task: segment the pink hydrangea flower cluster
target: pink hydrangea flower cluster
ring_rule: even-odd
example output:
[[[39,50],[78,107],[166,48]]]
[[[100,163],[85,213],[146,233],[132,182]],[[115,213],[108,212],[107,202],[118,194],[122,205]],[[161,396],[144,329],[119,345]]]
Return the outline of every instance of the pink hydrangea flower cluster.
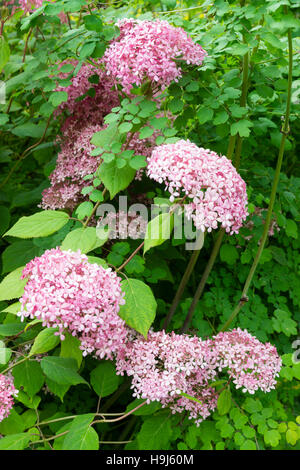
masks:
[[[95,173],[99,165],[99,158],[90,156],[90,153],[95,147],[90,141],[94,133],[99,131],[103,128],[100,125],[88,126],[80,130],[76,126],[68,128],[68,135],[63,137],[61,143],[61,150],[58,154],[55,168],[50,177],[51,186],[43,191],[42,206],[45,209],[68,209],[73,210],[79,202],[85,199],[81,192],[82,188],[88,185],[83,179],[86,175]]]
[[[119,106],[118,94],[111,79],[109,79],[103,69],[97,67],[90,64],[83,64],[77,74],[69,80],[73,83],[66,87],[59,85],[55,91],[64,91],[68,93],[68,100],[59,106],[59,110],[62,111],[67,109],[70,115],[62,129],[63,133],[67,132],[69,127],[77,126],[79,130],[82,128],[83,119],[89,125],[102,125],[104,116],[110,112],[113,107]],[[74,71],[79,62],[76,60],[63,61],[59,66],[60,70],[65,65],[72,65]],[[67,79],[71,72],[62,72],[58,75],[60,79]],[[98,83],[91,83],[88,79],[94,76],[98,76]],[[85,94],[92,88],[94,89],[94,96],[90,96]],[[85,95],[87,95],[83,99],[79,99]]]
[[[43,326],[52,327],[58,327],[58,333],[63,341],[65,330],[78,337],[84,354],[93,354],[100,358],[112,359],[115,353],[126,341],[127,331],[125,323],[118,315],[119,308],[124,302],[120,284],[120,278],[109,268],[105,268],[97,264],[90,264],[86,256],[79,252],[65,251],[58,248],[46,251],[42,256],[35,258],[27,264],[22,273],[22,279],[29,277],[23,295],[20,300],[21,308],[18,314],[23,321],[24,317],[43,319]]]
[[[185,213],[188,219],[192,218],[196,228],[202,231],[216,229],[219,224],[231,234],[238,232],[248,214],[247,209],[247,200],[246,185],[230,161],[224,156],[219,156],[214,152],[208,149],[200,148],[188,140],[180,140],[172,144],[166,144],[156,147],[148,161],[147,173],[149,177],[160,183],[164,183],[166,188],[171,194],[170,200],[186,194],[192,200],[185,207]]]
[[[199,338],[186,335],[170,334],[161,331],[159,332],[149,332],[147,342],[142,336],[132,342],[128,342],[126,346],[120,349],[117,356],[117,373],[122,375],[125,373],[132,378],[133,397],[146,399],[148,403],[152,401],[160,401],[164,407],[168,406],[174,412],[181,412],[185,410],[189,412],[189,417],[196,419],[197,423],[208,417],[211,411],[217,406],[217,396],[214,389],[209,386],[209,382],[215,378],[216,374],[215,358],[207,344]],[[190,395],[200,401],[194,401],[182,395],[182,393]]]
[[[14,388],[13,382],[11,378],[2,374],[0,374],[0,422],[8,416],[12,407],[13,407],[14,402],[14,398],[13,397],[17,395],[18,391]]]
[[[19,0],[19,5],[25,12],[29,12],[33,10],[41,7],[43,3],[43,0]]]
[[[146,80],[150,80],[152,84],[164,88],[169,85],[172,81],[177,81],[183,74],[178,62],[183,61],[189,64],[201,65],[204,59],[207,54],[200,45],[193,42],[193,41],[182,28],[174,27],[166,21],[157,20],[155,21],[128,19],[122,19],[116,23],[120,30],[120,34],[111,44],[106,50],[103,59],[106,66],[107,73],[112,77],[116,78],[118,82],[123,86],[124,91],[128,93],[134,84],[139,86]]]
[[[269,343],[264,344],[247,332],[238,328],[228,332],[221,332],[210,340],[211,348],[218,357],[218,369],[228,369],[228,375],[232,378],[236,388],[242,388],[242,392],[248,392],[253,395],[259,389],[265,392],[268,392],[275,387],[276,382],[275,378],[279,375],[282,363],[281,359],[278,354],[276,348]]]
[[[212,386],[212,382],[221,378],[220,373],[227,372],[231,381],[239,388],[252,394],[258,389],[267,392],[274,388],[281,366],[281,360],[274,346],[260,342],[246,331],[235,329],[230,332],[220,333],[211,339],[203,340],[195,336],[181,335],[162,331],[155,333],[150,330],[147,340],[140,336],[118,349],[117,359],[117,373],[121,375],[125,373],[132,378],[133,397],[146,399],[149,404],[152,400],[162,402],[163,407],[168,406],[174,413],[188,411],[190,419],[195,419],[196,424],[207,418],[217,405],[218,393]]]

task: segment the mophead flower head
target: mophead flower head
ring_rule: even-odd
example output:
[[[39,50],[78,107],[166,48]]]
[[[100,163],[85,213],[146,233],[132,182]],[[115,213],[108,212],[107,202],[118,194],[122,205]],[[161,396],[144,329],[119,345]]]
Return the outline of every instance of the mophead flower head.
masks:
[[[180,63],[185,62],[189,64],[201,65],[204,58],[207,54],[200,45],[193,42],[193,41],[182,28],[172,26],[166,21],[158,20],[154,21],[127,19],[123,19],[116,23],[120,30],[120,34],[111,44],[106,50],[103,59],[106,66],[107,73],[121,84],[126,93],[130,92],[133,85],[139,86],[145,82],[150,80],[152,87],[157,85],[163,89],[169,85],[173,80],[178,81],[182,74]]]
[[[215,359],[214,355],[204,341],[197,337],[161,332],[149,332],[147,340],[140,336],[134,341],[126,343],[123,348],[119,349],[117,357],[117,373],[132,376],[132,387],[134,391],[133,396],[145,399],[149,402],[154,401],[160,401],[164,407],[169,406],[173,413],[188,411],[189,417],[195,419],[197,423],[205,419],[216,406],[217,402],[217,396],[214,389],[209,386],[209,382],[215,378],[216,374]]]
[[[2,374],[0,374],[0,422],[8,416],[12,407],[13,407],[14,401],[14,396],[16,396],[18,392],[15,388],[13,382],[11,378]]]
[[[229,159],[224,156],[220,156],[208,149],[200,148],[188,140],[180,140],[172,144],[164,144],[155,148],[148,160],[147,172],[149,177],[160,183],[164,183],[166,188],[171,194],[171,201],[180,196],[187,196],[190,200],[185,206],[185,214],[194,221],[195,227],[202,231],[210,231],[217,228],[219,224],[230,234],[238,232],[248,214],[247,209],[247,201],[246,184],[234,167]]]
[[[112,359],[118,348],[126,340],[127,334],[125,323],[118,315],[120,306],[124,303],[123,294],[121,290],[120,279],[112,269],[89,263],[87,256],[79,252],[65,251],[57,248],[46,251],[42,256],[35,258],[27,264],[22,273],[22,278],[28,278],[23,295],[20,300],[21,304],[19,316],[39,319],[43,320],[43,326],[58,328],[58,333],[64,340],[64,332],[68,331],[79,338],[84,354],[93,354],[100,358]]]
[[[212,349],[218,357],[218,366],[219,370],[225,369],[235,385],[236,388],[241,388],[243,392],[248,392],[253,395],[259,389],[265,392],[269,392],[270,390],[275,388],[277,377],[281,368],[282,362],[275,347],[269,343],[262,343],[255,337],[251,335],[248,331],[238,328],[228,332],[220,332],[209,341]]]

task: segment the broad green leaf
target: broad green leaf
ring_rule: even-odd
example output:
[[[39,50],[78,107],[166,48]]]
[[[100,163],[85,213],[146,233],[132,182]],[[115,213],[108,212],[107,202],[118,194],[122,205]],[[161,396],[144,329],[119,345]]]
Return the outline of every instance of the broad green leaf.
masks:
[[[213,115],[214,114],[212,109],[204,107],[199,109],[196,115],[200,124],[203,124],[212,119]]]
[[[74,230],[69,233],[63,241],[61,246],[62,250],[66,250],[70,249],[73,251],[81,250],[80,251],[85,254],[93,250],[98,247],[102,246],[108,239],[108,231],[106,234],[103,229],[101,232],[94,227],[82,227]],[[101,237],[98,236],[101,235]]]
[[[31,398],[40,390],[44,383],[44,377],[42,373],[41,367],[39,362],[30,360],[28,360],[18,365],[17,365],[12,369],[12,373],[14,377],[14,383],[17,389],[24,390]]]
[[[59,331],[58,330],[57,328],[46,328],[39,333],[35,339],[30,351],[30,355],[39,354],[45,353],[53,349],[59,344],[60,340],[60,339],[59,335],[55,335],[55,332]]]
[[[105,187],[109,190],[110,198],[113,199],[116,194],[122,190],[126,189],[131,182],[134,178],[136,171],[130,167],[126,166],[122,168],[117,167],[117,159],[109,163],[101,163],[99,170],[99,175],[103,182]]]
[[[55,107],[59,106],[62,103],[67,101],[68,99],[68,93],[65,91],[56,91],[51,94],[49,98],[49,102]]]
[[[20,415],[16,412],[15,408],[12,408],[7,418],[3,419],[0,423],[0,434],[3,435],[7,435],[19,433],[23,432],[25,428],[25,424],[24,421]],[[1,438],[0,441],[1,443]]]
[[[3,35],[1,35],[0,38],[0,74],[8,61],[10,56],[10,48],[8,43],[5,39]]]
[[[5,273],[10,272],[21,266],[23,266],[31,260],[37,256],[41,254],[40,248],[33,244],[32,240],[25,240],[23,241],[18,241],[10,245],[3,251],[2,258],[3,265],[2,272]]]
[[[147,225],[144,247],[144,254],[152,247],[160,245],[165,241],[169,239],[174,226],[174,215],[170,212],[160,214],[149,222]]]
[[[59,384],[66,385],[76,385],[82,383],[88,385],[86,381],[77,373],[77,369],[78,365],[76,360],[72,358],[65,358],[54,356],[45,356],[41,361],[41,366],[43,371],[45,375],[55,382]]]
[[[253,127],[253,123],[251,121],[244,119],[242,119],[237,122],[232,124],[231,127],[231,135],[236,135],[237,133],[242,137],[249,137],[250,133],[250,127]]]
[[[231,265],[235,264],[238,258],[239,258],[239,254],[236,248],[232,245],[227,244],[223,244],[221,247],[220,252],[220,256],[221,260],[226,262]]]
[[[276,430],[274,429],[270,429],[264,433],[264,440],[266,444],[271,446],[272,447],[276,447],[279,443],[281,438],[281,434]]]
[[[84,23],[87,30],[99,32],[101,31],[103,27],[101,19],[98,16],[94,15],[86,15],[88,16],[84,16]]]
[[[69,217],[67,213],[59,211],[50,210],[46,210],[27,217],[21,217],[18,221],[9,231],[5,233],[5,236],[9,236],[8,235],[20,238],[26,238],[45,237],[52,234],[60,229],[69,221]]]
[[[150,287],[141,281],[136,279],[127,279],[121,282],[122,289],[125,293],[125,305],[121,305],[119,315],[126,323],[128,325],[143,335],[147,340],[147,336],[149,329],[155,318],[157,304]]]
[[[9,274],[4,278],[0,284],[0,300],[10,300],[21,297],[24,291],[24,288],[28,280],[26,279],[21,280],[21,276],[24,266],[18,268]]]
[[[91,372],[90,377],[90,381],[93,388],[97,394],[101,397],[105,397],[111,394],[116,391],[118,387],[120,382],[120,378],[116,375],[116,371],[114,365],[110,362],[107,361],[100,364],[94,369]]]
[[[0,327],[0,336],[13,336],[19,333],[24,330],[25,324],[19,323],[8,323],[6,324],[1,324]]]
[[[166,449],[169,443],[172,433],[171,419],[169,414],[161,416],[155,416],[145,419],[137,438],[139,446],[139,450],[155,450]]]
[[[94,414],[86,414],[77,416],[73,421],[68,433],[65,438],[63,443],[62,450],[99,450],[99,438],[97,432],[90,426],[94,418]]]
[[[19,433],[17,434],[12,434],[8,436],[6,436],[0,439],[0,450],[24,450],[27,446],[31,439],[31,436],[27,433]]]
[[[113,142],[113,141],[117,139],[118,133],[118,123],[112,123],[105,129],[101,131],[95,133],[91,139],[91,143],[97,147],[101,147],[110,146]]]
[[[0,345],[0,364],[7,364],[10,359],[12,354],[12,350],[9,348],[4,347]],[[1,340],[0,343],[4,344]]]
[[[80,348],[80,343],[79,339],[67,332],[65,334],[65,338],[61,343],[61,348],[60,357],[68,358],[72,358],[76,360],[79,368],[81,364],[83,358],[82,351]]]
[[[58,384],[58,383],[53,381],[48,377],[47,376],[45,382],[51,392],[55,395],[59,397],[62,402],[65,395],[69,389],[70,387],[70,385],[62,384]]]
[[[218,410],[220,415],[224,415],[228,413],[231,407],[231,394],[230,389],[226,388],[228,389],[223,390],[219,396],[218,398],[217,407]]]

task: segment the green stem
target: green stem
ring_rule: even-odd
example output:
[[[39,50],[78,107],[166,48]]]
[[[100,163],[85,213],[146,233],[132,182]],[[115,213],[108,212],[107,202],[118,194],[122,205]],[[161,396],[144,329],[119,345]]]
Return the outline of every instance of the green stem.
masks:
[[[184,274],[182,278],[178,288],[167,316],[163,324],[162,329],[166,329],[168,326],[175,312],[184,292],[186,286],[189,280],[194,268],[199,256],[201,249],[197,249],[199,250],[194,250]]]
[[[272,216],[280,174],[283,159],[285,143],[286,138],[289,133],[289,121],[291,101],[292,81],[293,53],[292,55],[292,39],[291,30],[288,30],[289,65],[288,78],[287,101],[284,122],[281,131],[282,135],[275,172],[267,214],[264,226],[263,234],[254,260],[245,283],[240,300],[239,301],[229,318],[219,331],[223,331],[227,329],[236,317],[243,306],[248,300],[247,294],[258,264],[260,260],[267,238]]]
[[[194,311],[199,300],[203,292],[207,280],[209,276],[217,256],[225,233],[225,229],[220,229],[218,236],[215,243],[208,262],[199,284],[195,293],[192,303],[190,307],[182,328],[180,333],[185,333],[187,330],[192,319]]]
[[[249,72],[249,54],[248,52],[244,55],[243,60],[243,70],[242,91],[240,101],[240,107],[245,107],[247,103],[248,80]],[[237,170],[238,169],[239,169],[242,150],[243,138],[238,134],[237,138],[235,155],[234,164]]]
[[[13,364],[7,368],[3,371],[2,370],[1,374],[5,374],[6,373],[13,368],[18,365],[24,362],[30,358],[28,357],[26,357],[17,362]]]

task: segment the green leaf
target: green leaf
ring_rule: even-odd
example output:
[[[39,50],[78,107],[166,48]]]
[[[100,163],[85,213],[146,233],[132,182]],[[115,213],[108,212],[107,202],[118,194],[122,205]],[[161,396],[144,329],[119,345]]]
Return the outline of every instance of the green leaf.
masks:
[[[172,434],[171,419],[169,414],[161,416],[155,416],[145,419],[137,438],[140,450],[155,450],[166,449],[169,444],[170,439]]]
[[[150,287],[145,284],[141,281],[136,279],[127,279],[121,282],[122,289],[125,293],[125,305],[121,305],[119,315],[126,323],[128,325],[143,335],[147,340],[147,334],[151,325],[153,322],[155,317],[157,305],[156,301]]]
[[[0,38],[0,74],[8,61],[10,56],[10,48],[8,43],[5,39],[3,35],[1,35]]]
[[[139,137],[140,139],[144,139],[150,137],[154,133],[154,129],[150,127],[146,127],[148,126],[144,127],[140,130]]]
[[[213,115],[214,114],[212,109],[204,107],[202,108],[200,108],[197,112],[197,117],[200,124],[203,124],[212,119]]]
[[[80,348],[80,343],[79,339],[67,332],[65,334],[65,338],[61,343],[61,348],[60,357],[68,358],[72,358],[76,360],[79,368],[81,364],[83,356],[82,354],[82,350]]]
[[[297,239],[298,237],[298,232],[297,225],[294,220],[290,219],[287,219],[285,228],[286,234],[290,237]]]
[[[7,364],[10,359],[12,354],[12,350],[10,348],[6,348],[3,342],[1,340],[0,342],[0,364]]]
[[[0,284],[0,300],[10,300],[21,297],[24,291],[24,288],[28,280],[26,279],[21,280],[21,276],[24,266],[18,268],[9,274],[4,278]]]
[[[62,402],[65,394],[66,394],[70,387],[70,385],[62,384],[58,384],[58,383],[53,381],[48,377],[46,377],[46,381],[45,381],[50,391],[55,395],[59,397]]]
[[[223,392],[219,395],[217,404],[217,408],[220,415],[224,415],[228,413],[231,407],[231,394],[230,389],[226,388],[228,389],[223,390]]]
[[[61,103],[66,102],[68,99],[68,93],[65,91],[58,91],[51,93],[51,95],[49,97],[49,101],[54,107],[58,107]]]
[[[36,124],[30,121],[26,123],[18,126],[11,130],[11,133],[21,138],[29,137],[36,138],[41,138],[44,133],[45,129],[45,124],[41,122],[38,124]]]
[[[107,361],[100,364],[94,369],[91,371],[90,378],[90,382],[93,388],[97,394],[101,397],[105,397],[111,394],[116,391],[118,387],[120,382],[120,378],[116,375],[116,371],[114,365],[110,362]]]
[[[3,265],[2,272],[5,273],[10,272],[21,266],[23,266],[31,260],[40,254],[40,248],[34,245],[32,241],[19,241],[15,242],[6,248],[3,252],[2,257]]]
[[[84,23],[87,30],[99,32],[102,30],[103,26],[101,19],[98,16],[94,15],[86,15],[88,16],[84,16]]]
[[[220,252],[220,256],[221,260],[226,262],[231,265],[235,264],[235,263],[239,257],[239,254],[237,250],[233,245],[225,244],[224,246],[224,243],[221,247]]]
[[[129,122],[125,122],[121,124],[120,124],[118,129],[120,133],[120,134],[129,133],[133,126],[133,124]]]
[[[84,43],[80,51],[79,55],[80,59],[84,59],[91,56],[92,55],[94,51],[96,46],[96,42],[90,42],[88,43]]]
[[[130,167],[126,166],[120,169],[117,165],[116,160],[112,162],[108,163],[101,163],[99,170],[99,175],[103,182],[105,186],[109,191],[111,200],[116,194],[122,190],[126,189],[131,182],[134,178],[136,171]]]
[[[94,414],[86,414],[77,416],[73,421],[68,433],[65,438],[63,443],[62,450],[99,450],[99,438],[97,432],[90,426],[94,418]]]
[[[245,440],[242,444],[240,448],[240,450],[257,450],[255,442],[251,440],[247,439],[248,440]]]
[[[266,444],[272,446],[270,447],[275,447],[279,444],[281,437],[281,435],[277,430],[273,429],[271,430],[269,430],[264,433],[264,440]]]
[[[59,344],[60,340],[60,336],[54,334],[59,330],[56,328],[46,328],[39,333],[35,339],[30,351],[30,355],[39,354],[45,353],[53,349]]]
[[[228,113],[224,110],[216,114],[216,115],[213,121],[213,124],[216,125],[222,124],[226,122],[229,118],[229,117]]]
[[[42,373],[41,367],[39,362],[30,360],[27,360],[21,364],[16,366],[12,369],[12,373],[14,377],[14,383],[17,389],[23,390],[30,396],[28,397],[33,397],[40,390],[44,383],[44,377]]]
[[[61,250],[66,250],[70,249],[74,251],[80,250],[83,254],[90,252],[96,248],[101,246],[106,242],[108,238],[108,234],[103,229],[101,232],[94,227],[82,227],[74,230],[69,233],[64,240],[61,246]],[[101,238],[98,236],[101,235]]]
[[[91,201],[86,201],[82,203],[77,207],[75,212],[78,219],[82,220],[86,217],[88,217],[92,214],[94,207],[94,206]]]
[[[161,245],[164,241],[169,240],[174,226],[174,217],[172,212],[168,212],[160,214],[149,222],[147,225],[144,247],[144,254],[151,248],[155,246]]]
[[[12,434],[8,436],[6,436],[0,439],[0,450],[24,450],[27,446],[31,439],[31,436],[27,433],[19,433],[17,434]]]
[[[41,365],[42,369],[46,376],[55,382],[62,385],[76,385],[82,383],[88,385],[86,381],[76,372],[77,368],[77,363],[75,359],[71,358],[65,358],[53,356],[45,356],[41,361]]]
[[[6,323],[8,324],[4,324],[0,325],[0,335],[3,336],[13,336],[19,333],[24,329],[25,325],[21,323]]]
[[[4,236],[8,236],[8,235],[20,238],[26,238],[45,237],[52,234],[60,229],[69,221],[69,217],[67,213],[58,211],[50,210],[46,210],[27,217],[21,217],[17,222]]]
[[[250,133],[250,127],[253,127],[253,123],[251,121],[244,119],[242,119],[237,122],[232,124],[231,127],[231,135],[236,135],[237,133],[242,137],[249,137]]]
[[[20,415],[16,412],[15,408],[12,408],[7,418],[3,419],[0,423],[0,434],[4,435],[20,433],[24,431],[25,427],[25,425],[24,421]],[[19,393],[23,393],[19,390],[18,396],[15,398],[18,399]],[[1,443],[1,438],[0,441]]]
[[[96,132],[93,136],[91,140],[91,143],[97,147],[101,147],[102,148],[109,145],[115,140],[117,140],[118,132],[118,123],[112,123],[105,129],[101,131]]]

